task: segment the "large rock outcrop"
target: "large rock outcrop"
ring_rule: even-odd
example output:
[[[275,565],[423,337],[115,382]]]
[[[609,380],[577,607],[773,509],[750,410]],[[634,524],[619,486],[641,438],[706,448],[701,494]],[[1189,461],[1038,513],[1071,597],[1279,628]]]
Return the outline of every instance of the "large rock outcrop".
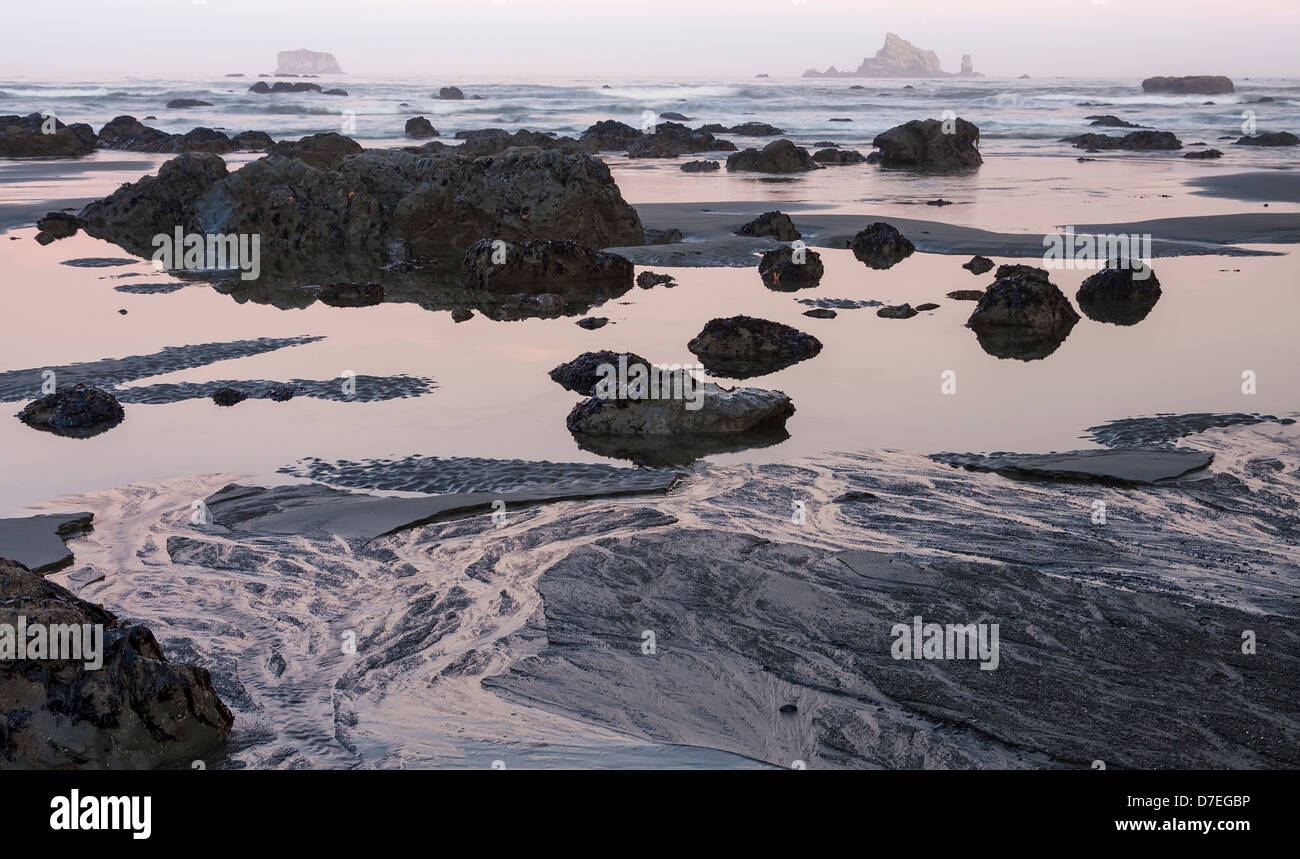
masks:
[[[944,77],[953,75],[942,70],[938,56],[935,52],[918,48],[894,33],[887,33],[884,44],[873,57],[864,59],[854,72],[840,72],[833,65],[823,73],[811,68],[804,73],[804,77]],[[975,76],[970,55],[963,55],[960,76]]]
[[[276,74],[342,74],[343,72],[336,59],[331,53],[313,51],[305,49],[278,52]]]
[[[352,260],[360,266],[414,259],[459,257],[470,244],[486,236],[512,241],[573,238],[595,247],[640,245],[645,234],[637,213],[622,197],[605,163],[587,154],[514,147],[497,156],[472,158],[445,151],[364,150],[342,135],[330,134],[275,146],[267,156],[230,173],[216,155],[188,154],[163,164],[157,177],[146,177],[86,206],[80,214],[88,234],[111,241],[140,256],[153,255],[152,236],[182,227],[186,233],[261,235],[262,271],[332,269],[335,280],[339,262]]]
[[[0,769],[108,768],[113,769],[147,769],[171,763],[189,764],[226,742],[234,718],[216,694],[206,668],[169,663],[148,627],[126,622],[18,565],[0,559],[0,622],[16,629],[21,615],[28,636],[25,659],[17,659],[17,641],[0,635],[0,652],[12,646],[0,661]],[[76,642],[90,644],[73,658],[53,659],[54,626],[70,631]],[[42,657],[35,656],[33,630],[42,624],[49,638]],[[60,634],[61,643],[73,640]],[[61,647],[58,656],[69,656]]]
[[[924,169],[951,169],[977,166],[983,162],[978,149],[979,128],[961,117],[946,121],[932,119],[914,120],[877,135],[872,144],[880,150],[882,167],[906,167]]]
[[[1231,79],[1225,76],[1197,75],[1193,76],[1160,76],[1148,78],[1142,81],[1143,92],[1156,93],[1195,94],[1226,94],[1235,92],[1234,84]]]
[[[243,150],[265,151],[275,143],[265,132],[255,131],[242,132],[232,137],[213,129],[200,127],[184,134],[171,134],[144,125],[133,116],[123,115],[115,118],[103,126],[98,136],[98,145],[103,148],[127,151],[158,153],[171,153],[206,152],[220,154]]]
[[[674,158],[684,154],[717,151],[736,151],[735,143],[717,138],[710,132],[699,130],[693,130],[684,125],[674,122],[663,122],[657,124],[651,133],[639,133],[626,144],[628,157],[639,158]]]

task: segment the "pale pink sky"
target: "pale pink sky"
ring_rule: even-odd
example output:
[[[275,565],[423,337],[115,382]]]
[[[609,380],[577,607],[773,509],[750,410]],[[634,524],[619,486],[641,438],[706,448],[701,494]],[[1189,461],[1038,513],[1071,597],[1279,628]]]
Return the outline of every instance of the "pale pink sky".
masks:
[[[41,3],[10,4],[3,16],[10,38],[0,62],[0,77],[196,76],[272,71],[276,51],[303,47],[334,52],[346,72],[366,76],[408,75],[466,81],[527,76],[605,79],[745,77],[764,71],[775,77],[796,76],[809,66],[852,68],[878,48],[888,30],[938,53],[946,70],[957,70],[962,53],[973,54],[976,69],[990,75],[1131,77],[1191,73],[1300,77],[1300,0],[931,0],[927,2],[848,0],[662,0],[632,4],[622,0],[114,0],[47,0]]]

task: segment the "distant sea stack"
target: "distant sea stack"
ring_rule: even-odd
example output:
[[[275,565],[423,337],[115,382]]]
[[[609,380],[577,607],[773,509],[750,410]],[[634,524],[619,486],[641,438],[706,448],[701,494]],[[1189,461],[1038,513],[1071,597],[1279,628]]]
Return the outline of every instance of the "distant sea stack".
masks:
[[[318,52],[304,49],[285,51],[277,53],[277,68],[275,74],[344,74],[333,54],[326,52]]]
[[[942,70],[938,56],[932,51],[920,49],[893,33],[887,33],[884,45],[872,58],[866,58],[854,72],[842,72],[831,66],[824,73],[812,68],[803,73],[803,77],[923,77],[982,76],[974,71],[971,55],[963,55],[961,63],[961,72],[951,73]]]
[[[1186,94],[1228,94],[1234,92],[1234,84],[1227,76],[1197,75],[1195,76],[1169,77],[1154,77],[1143,80],[1142,85],[1144,92]]]

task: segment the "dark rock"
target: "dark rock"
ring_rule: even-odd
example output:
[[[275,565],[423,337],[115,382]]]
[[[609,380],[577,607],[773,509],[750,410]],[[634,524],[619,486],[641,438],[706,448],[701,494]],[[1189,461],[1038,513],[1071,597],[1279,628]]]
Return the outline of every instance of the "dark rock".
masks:
[[[771,237],[783,242],[795,241],[801,238],[801,234],[794,226],[789,216],[779,211],[772,211],[764,213],[743,225],[734,233],[739,236],[756,237]]]
[[[866,159],[866,163],[873,164],[882,162],[882,154],[878,151],[874,151],[867,154]]]
[[[605,317],[586,317],[576,322],[575,324],[587,330],[594,330],[602,327],[609,323],[609,319]]]
[[[62,212],[50,212],[37,221],[38,234],[36,239],[43,244],[47,244],[52,241],[72,236],[79,230],[83,222],[74,215]]]
[[[1082,148],[1091,151],[1113,150],[1150,151],[1175,150],[1182,148],[1182,144],[1174,134],[1167,132],[1147,130],[1132,132],[1121,137],[1091,133],[1065,138],[1064,141],[1072,143],[1075,148]]]
[[[417,139],[425,139],[439,136],[439,133],[429,120],[422,116],[409,119],[405,122],[404,130],[405,136]]]
[[[868,502],[881,500],[878,496],[870,492],[862,490],[851,490],[840,495],[833,499],[832,503],[845,503]]]
[[[215,404],[219,406],[227,407],[235,405],[247,399],[248,395],[241,391],[228,387],[221,387],[212,393],[212,399]]]
[[[741,170],[771,173],[788,173],[819,169],[822,167],[815,162],[806,150],[785,139],[779,139],[768,144],[761,150],[747,149],[727,157],[726,166],[728,170]]]
[[[53,116],[47,121],[39,112],[24,116],[10,115],[0,116],[0,157],[12,158],[35,157],[79,157],[90,153],[96,148],[97,138],[90,126],[83,124],[66,125]],[[43,134],[43,127],[53,128],[52,134]]]
[[[604,377],[598,370],[603,364],[617,369],[621,357],[626,368],[636,365],[649,367],[649,362],[640,356],[630,352],[618,353],[606,350],[594,352],[585,352],[569,362],[557,366],[549,372],[550,378],[566,389],[587,397],[594,396],[596,384]]]
[[[1001,264],[995,273],[995,279],[1001,279],[1016,276],[1024,276],[1044,281],[1050,281],[1050,274],[1043,268],[1020,264]]]
[[[1182,156],[1187,159],[1216,159],[1222,157],[1223,153],[1219,150],[1212,148],[1191,152],[1187,152]]]
[[[457,87],[451,85],[446,87],[441,87],[438,94],[438,99],[451,100],[460,100],[465,98],[464,93]]]
[[[680,169],[685,172],[709,172],[719,170],[721,166],[720,162],[713,160],[698,160],[687,162],[682,164]]]
[[[940,305],[936,303],[924,303],[916,306],[916,310],[919,312],[924,312],[933,310],[938,308]]]
[[[650,289],[657,285],[669,283],[674,281],[673,275],[659,274],[647,270],[640,273],[636,278],[636,282],[637,286],[643,289]]]
[[[1142,128],[1142,126],[1128,122],[1114,115],[1091,115],[1084,118],[1091,120],[1090,125],[1095,126],[1129,128]]]
[[[59,388],[53,393],[37,399],[26,405],[17,415],[19,419],[33,428],[69,437],[86,438],[100,434],[118,425],[125,417],[123,408],[111,393],[85,384],[77,384],[72,386]]]
[[[156,177],[145,177],[84,208],[80,214],[90,235],[110,240],[144,258],[153,255],[152,236],[183,226],[186,232],[260,235],[264,274],[277,265],[287,273],[316,269],[337,276],[339,261],[370,267],[401,260],[462,254],[469,244],[487,235],[517,242],[578,236],[598,247],[641,245],[645,234],[635,210],[624,201],[606,165],[589,154],[518,148],[496,157],[468,158],[453,153],[415,153],[398,150],[363,150],[355,141],[331,132],[273,146],[267,156],[228,174],[223,160],[210,154],[188,154],[164,163]]]
[[[993,268],[994,264],[992,260],[982,255],[976,255],[962,267],[977,275],[981,275]]]
[[[950,205],[954,204],[950,201],[941,198],[927,201],[926,204],[927,205],[940,207]]]
[[[823,164],[833,164],[837,165],[863,163],[868,159],[858,151],[834,148],[826,148],[815,152],[812,157],[817,162]]]
[[[267,133],[258,131],[246,131],[238,134],[230,140],[234,150],[245,150],[264,151],[274,145],[274,141]]]
[[[850,244],[856,258],[874,269],[881,270],[887,269],[911,255],[915,250],[913,243],[905,237],[893,226],[883,222],[875,222],[855,235]]]
[[[41,514],[33,516],[0,519],[0,559],[16,563],[36,573],[43,574],[58,571],[72,564],[74,556],[65,541],[93,530],[93,513],[87,512]]]
[[[598,122],[587,128],[578,139],[592,151],[602,151],[625,150],[636,139],[642,135],[641,131],[629,125],[611,119]]]
[[[673,121],[656,124],[652,133],[641,133],[627,143],[627,155],[634,158],[667,157],[674,158],[684,154],[714,151],[731,151],[736,149],[735,145],[729,141],[718,139],[708,132],[693,130]]]
[[[1185,94],[1222,94],[1233,93],[1235,89],[1232,81],[1225,76],[1196,75],[1198,76],[1166,77],[1154,77],[1143,80],[1142,85],[1144,92],[1155,92]]]
[[[979,130],[974,124],[960,118],[954,118],[951,133],[943,133],[944,123],[936,119],[916,120],[895,127],[875,137],[872,144],[881,151],[881,164],[885,167],[905,167],[942,170],[977,166],[983,162],[978,150]]]
[[[788,715],[796,713],[798,709],[796,705],[789,703],[782,705],[779,709],[780,714]]]
[[[788,292],[818,286],[824,273],[824,266],[818,253],[807,248],[796,250],[787,244],[763,254],[758,267],[760,276],[767,287],[776,291]]]
[[[517,243],[505,242],[503,246],[493,247],[497,240],[483,239],[471,245],[464,254],[465,288],[531,293],[546,292],[555,284],[607,281],[630,287],[633,281],[634,266],[625,258],[616,254],[594,251],[576,242],[565,240],[540,240]],[[494,263],[493,259],[499,250],[504,252],[504,263]]]
[[[338,88],[332,88],[334,89],[323,90],[322,95],[339,96],[348,96],[349,94],[346,90]]]
[[[1138,269],[1110,261],[1108,267],[1084,279],[1076,295],[1076,300],[1084,314],[1095,321],[1126,326],[1144,320],[1161,297],[1162,289],[1153,269],[1140,263]]]
[[[669,111],[660,113],[657,115],[662,119],[684,122],[688,121],[692,118],[677,112]]]
[[[13,563],[0,560],[0,605],[20,608],[29,630],[38,624],[102,630],[94,660],[83,652],[83,659],[4,659],[0,664],[0,769],[146,769],[199,759],[226,741],[234,718],[216,694],[206,668],[170,663],[147,626],[123,622],[110,612],[77,598],[69,591]],[[93,662],[102,663],[93,670],[86,667]]]
[[[735,125],[725,130],[728,133],[745,136],[774,136],[786,133],[781,129],[769,124],[758,122],[748,122],[743,124]]]
[[[466,307],[458,306],[451,309],[451,317],[454,323],[466,322],[474,317],[473,311]]]
[[[801,314],[812,318],[833,319],[839,316],[835,310],[828,308],[814,308],[805,311]]]
[[[276,384],[269,391],[267,397],[273,401],[278,402],[282,402],[290,400],[294,397],[296,390],[293,385],[285,384]]]
[[[1173,480],[1208,467],[1214,458],[1212,453],[1191,449],[1135,448],[1110,450],[1085,450],[1046,454],[993,453],[988,455],[944,453],[931,456],[937,461],[969,470],[991,472],[1018,479],[1032,479],[1112,485],[1149,485]]]
[[[901,305],[880,307],[877,311],[877,317],[895,319],[906,319],[918,315],[918,311],[909,304],[905,303]]]
[[[1300,144],[1300,137],[1288,132],[1274,132],[1251,136],[1243,136],[1234,143],[1238,145],[1261,146],[1292,146]]]
[[[822,350],[822,343],[816,338],[787,325],[762,319],[741,315],[728,318],[716,318],[709,321],[701,332],[687,344],[687,348],[696,355],[710,372],[739,379],[772,373],[817,355]]]
[[[947,293],[947,297],[954,300],[960,300],[979,301],[985,295],[985,290],[957,290]]]
[[[1026,266],[1017,266],[1025,272],[1001,277],[989,286],[966,324],[975,331],[982,349],[996,357],[1035,361],[1051,354],[1069,334],[1079,317],[1060,290],[1047,279],[1046,272]]]
[[[213,106],[211,103],[197,99],[183,98],[168,101],[166,107],[170,109],[199,107],[208,106]]]

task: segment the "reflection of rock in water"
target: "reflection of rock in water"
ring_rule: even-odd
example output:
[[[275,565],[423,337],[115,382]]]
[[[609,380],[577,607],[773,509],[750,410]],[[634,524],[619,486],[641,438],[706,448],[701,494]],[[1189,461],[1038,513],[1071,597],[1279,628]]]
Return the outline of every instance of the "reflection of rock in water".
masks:
[[[1147,274],[1145,278],[1136,277],[1133,269],[1127,266],[1119,268],[1108,267],[1084,280],[1076,295],[1081,310],[1092,320],[1124,326],[1134,325],[1146,318],[1161,296],[1162,290],[1154,271],[1148,267],[1142,270]]]
[[[658,468],[685,466],[707,456],[773,446],[787,440],[790,436],[783,424],[741,432],[724,434],[683,433],[666,436],[635,437],[574,433],[574,438],[581,449],[606,457],[627,460],[639,466]]]
[[[344,276],[355,278],[357,290],[367,297],[385,302],[413,303],[432,311],[476,310],[489,319],[503,321],[583,315],[595,307],[628,292],[632,284],[612,280],[550,284],[544,292],[529,294],[509,291],[499,292],[465,288],[458,260],[443,259],[386,268],[363,267]],[[215,288],[240,303],[249,302],[274,306],[283,309],[303,309],[319,301],[337,306],[346,306],[337,298],[330,300],[332,294],[341,298],[353,291],[336,282],[328,292],[316,284],[339,281],[338,273],[299,271],[287,276],[265,273],[255,281],[228,279],[214,284]],[[364,306],[360,301],[348,306]]]
[[[975,329],[978,344],[987,354],[1000,359],[1015,359],[1023,361],[1040,360],[1054,353],[1065,340],[1073,327],[1073,322],[1061,330],[1046,333],[1042,333],[1030,328],[1019,328],[1006,326]]]

